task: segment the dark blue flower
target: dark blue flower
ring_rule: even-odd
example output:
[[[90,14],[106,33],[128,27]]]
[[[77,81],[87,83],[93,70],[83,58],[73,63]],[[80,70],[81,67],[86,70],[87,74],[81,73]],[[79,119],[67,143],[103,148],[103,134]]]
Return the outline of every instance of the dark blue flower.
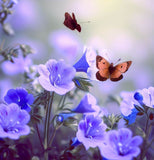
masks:
[[[68,119],[69,118],[70,118],[76,115],[75,113],[60,113],[58,117],[60,118],[58,118],[60,122],[61,120],[62,122]]]
[[[107,132],[107,137],[106,141],[99,146],[100,150],[102,156],[110,160],[131,160],[134,158],[132,157],[136,157],[140,154],[140,150],[138,146],[142,143],[142,138],[139,136],[132,137],[132,133],[130,129],[124,128],[122,128],[117,131],[113,130]]]
[[[43,88],[48,91],[53,91],[57,93],[58,94],[63,95],[73,89],[75,85],[73,81],[71,80],[74,78],[75,74],[75,69],[72,67],[65,64],[63,60],[58,61],[51,59],[44,65],[39,65],[38,71],[40,75],[39,80],[40,83]]]
[[[94,106],[96,106],[96,98],[92,95],[89,93],[87,94],[86,94],[82,100],[81,100],[79,104],[76,108],[72,109],[73,112],[80,113],[84,113],[95,112]]]
[[[73,66],[76,70],[78,72],[83,72],[87,73],[87,69],[89,68],[89,63],[88,65],[86,54],[87,56],[87,51],[86,49],[83,55],[76,64],[73,65]]]
[[[93,115],[86,115],[83,120],[80,121],[78,126],[78,130],[76,136],[79,142],[80,141],[85,147],[87,151],[89,148],[90,147],[94,147],[92,148],[99,146],[102,142],[103,144],[103,142],[105,138],[105,133],[106,133],[105,131],[107,127],[103,122],[101,118],[100,117],[96,117]]]
[[[30,116],[27,111],[23,110],[21,110],[19,106],[17,104],[13,103],[12,103],[8,105],[2,104],[0,104],[0,137],[3,138],[7,138],[7,137],[11,139],[19,139],[20,136],[24,135],[28,135],[30,132],[30,127],[26,124],[29,122],[30,118]]]
[[[9,104],[14,103],[18,104],[21,108],[22,109],[23,109],[29,112],[31,110],[30,105],[33,104],[34,100],[34,99],[33,95],[28,93],[24,88],[19,88],[15,89],[12,89],[8,90],[8,91],[5,97],[4,98],[5,101]]]
[[[144,105],[143,100],[143,98],[142,94],[141,94],[138,92],[137,91],[134,95],[134,99],[139,102],[139,103],[142,107]]]
[[[59,115],[59,117],[58,115],[56,119],[57,123],[62,123],[64,120],[63,116]]]
[[[138,92],[137,91],[134,95],[134,99],[138,101],[143,101],[143,96]]]
[[[74,137],[72,140],[71,146],[77,147],[75,146],[77,146],[82,143],[78,141],[77,137]]]
[[[129,125],[135,122],[136,118],[137,115],[139,111],[135,108],[133,108],[132,111],[132,113],[127,116],[122,115],[125,120],[127,120]]]
[[[75,68],[77,72],[83,72],[87,73],[88,77],[92,80],[96,80],[96,73],[98,70],[96,66],[96,51],[89,47],[85,47],[83,53],[83,55],[80,60],[76,63],[75,63],[73,67]]]

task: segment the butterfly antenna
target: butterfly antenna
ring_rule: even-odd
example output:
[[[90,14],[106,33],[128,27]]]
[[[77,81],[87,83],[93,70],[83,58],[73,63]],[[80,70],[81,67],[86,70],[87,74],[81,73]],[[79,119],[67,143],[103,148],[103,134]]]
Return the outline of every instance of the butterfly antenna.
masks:
[[[121,58],[120,58],[114,63],[117,64],[120,60],[121,62]]]
[[[82,21],[84,22],[80,22],[80,24],[83,23],[90,23],[92,21]]]

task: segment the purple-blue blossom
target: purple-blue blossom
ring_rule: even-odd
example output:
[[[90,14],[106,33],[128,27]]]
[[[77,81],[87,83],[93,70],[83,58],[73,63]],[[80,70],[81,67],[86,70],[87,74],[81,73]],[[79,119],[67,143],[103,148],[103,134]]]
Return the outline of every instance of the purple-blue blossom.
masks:
[[[11,61],[6,61],[1,64],[2,70],[4,73],[11,76],[19,74],[23,74],[24,72],[28,70],[28,68],[32,63],[31,59],[29,57],[25,57],[25,58],[22,56],[21,56],[14,58],[14,57],[12,58],[14,62],[15,63],[9,62]]]
[[[75,138],[72,138],[72,141],[71,146],[74,146],[75,147],[81,144],[82,143],[78,141],[77,137],[73,137]]]
[[[12,15],[12,17],[9,22],[10,22],[11,26],[17,30],[19,31],[17,32],[22,31],[24,31],[28,29],[33,29],[40,25],[41,25],[40,16],[42,15],[39,11],[37,7],[38,7],[37,4],[38,6],[37,2],[30,0],[23,1],[21,0],[20,1],[20,2],[17,3],[19,3],[20,4],[15,6],[15,11]],[[24,38],[25,40],[27,36],[26,37],[26,33],[24,36],[25,36],[22,40],[22,42]],[[18,1],[20,0],[13,0],[15,1],[13,2]],[[24,16],[24,21],[23,19]]]
[[[4,79],[0,80],[0,100],[3,100],[4,98],[4,97],[9,89],[13,87],[12,81],[9,79]]]
[[[86,115],[88,114],[92,114],[96,116],[101,115],[99,116],[107,115],[108,113],[106,109],[97,105],[97,101],[96,99],[92,94],[88,93],[87,93],[80,102],[77,106],[76,108],[72,109],[72,111],[77,113],[81,113],[85,115],[86,113]]]
[[[34,99],[33,95],[28,93],[24,88],[19,88],[15,89],[12,89],[8,90],[8,91],[4,98],[5,102],[7,102],[9,104],[14,103],[18,104],[21,108],[22,109],[23,109],[29,112],[31,110],[30,105],[32,105],[34,101]]]
[[[122,115],[125,120],[129,122],[128,123],[129,125],[135,122],[136,118],[137,115],[139,111],[135,108],[133,108],[131,114],[127,116]]]
[[[59,55],[70,63],[72,64],[77,56],[78,52],[79,54],[80,52],[81,45],[76,35],[72,32],[68,32],[65,30],[60,30],[52,32],[49,36],[49,44],[50,44],[53,49],[54,47],[57,57],[59,57]]]
[[[118,130],[112,130],[108,132],[107,131],[107,135],[105,143],[101,143],[103,144],[99,146],[99,147],[102,157],[104,157],[110,160],[131,160],[135,157],[136,157],[140,154],[140,150],[139,146],[142,142],[142,140],[141,136],[136,136],[132,137],[132,132],[130,129],[126,128],[122,128]]]
[[[134,92],[123,92],[121,93],[122,101],[120,105],[121,112],[123,117],[124,117],[124,119],[128,120],[128,124],[131,124],[135,122],[136,118],[137,115],[139,111],[134,107],[137,106],[143,108],[143,106],[148,106],[146,107],[154,108],[154,87],[149,87],[147,90],[147,88],[140,90],[138,90]]]
[[[47,61],[45,65],[41,64],[38,68],[38,71],[40,75],[39,80],[39,82],[44,89],[48,91],[53,91],[57,93],[58,94],[63,95],[68,92],[72,90],[75,86],[74,82],[71,80],[74,78],[75,74],[76,73],[74,68],[65,64],[63,60],[55,61],[57,60],[51,59],[48,61]]]
[[[95,112],[96,100],[96,98],[92,95],[89,93],[87,94],[86,94],[80,102],[78,106],[76,108],[72,109],[73,112],[80,113],[84,113]]]
[[[17,104],[13,103],[12,103],[8,105],[2,104],[0,104],[0,137],[2,138],[19,139],[20,136],[28,135],[30,132],[30,127],[26,124],[29,122],[30,118],[30,116],[27,111],[23,110],[21,110],[19,106]]]
[[[94,148],[95,147],[99,146],[105,139],[106,132],[105,131],[107,127],[103,122],[101,118],[100,117],[96,117],[93,115],[86,115],[83,120],[80,121],[78,126],[78,130],[76,134],[76,136],[79,142],[81,142],[85,147],[87,151],[89,148],[90,147]]]
[[[137,102],[142,106],[142,105],[146,105],[147,107],[154,108],[154,87],[148,87],[150,88],[145,88],[141,90],[136,91],[134,95],[134,98],[136,101]]]
[[[88,77],[93,80],[96,80],[96,73],[98,70],[96,67],[96,51],[90,47],[84,47],[83,55],[73,66],[76,70],[78,72],[83,72],[87,73]]]
[[[139,111],[135,108],[135,105],[139,105],[139,104],[134,98],[134,92],[123,92],[121,93],[122,101],[120,105],[120,107],[121,113],[124,119],[127,120],[129,125],[135,122],[136,118],[137,115]]]
[[[125,116],[127,116],[131,114],[132,113],[132,109],[134,109],[134,104],[137,104],[136,100],[134,98],[134,92],[121,92],[120,97],[121,95],[122,101],[120,105],[120,107],[121,113]]]

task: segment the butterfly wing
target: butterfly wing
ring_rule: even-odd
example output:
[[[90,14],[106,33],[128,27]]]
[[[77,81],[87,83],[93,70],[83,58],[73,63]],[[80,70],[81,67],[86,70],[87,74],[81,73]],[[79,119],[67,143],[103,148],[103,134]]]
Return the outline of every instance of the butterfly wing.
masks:
[[[113,71],[110,76],[110,80],[113,81],[118,81],[122,79],[123,77],[122,73],[125,73],[129,68],[132,63],[132,61],[127,61],[122,63],[121,63],[117,65],[114,67],[113,66]]]
[[[109,73],[109,68],[110,64],[106,59],[102,57],[97,55],[96,58],[96,66],[99,70],[96,74],[96,78],[101,81],[104,81],[108,79],[110,74]]]
[[[71,15],[67,12],[66,11],[65,16],[64,25],[70,29],[72,30],[76,30],[75,29],[79,31],[80,33],[81,31],[81,27],[77,22],[76,17],[75,19],[75,15],[76,14],[72,13],[72,18]]]
[[[73,30],[75,29],[76,25],[73,24],[75,24],[74,20],[68,12],[65,12],[65,19],[63,24],[70,29]],[[73,16],[73,13],[72,14]]]
[[[81,26],[78,24],[74,14],[73,12],[72,15],[74,21],[75,29],[79,31],[77,32],[81,32]]]

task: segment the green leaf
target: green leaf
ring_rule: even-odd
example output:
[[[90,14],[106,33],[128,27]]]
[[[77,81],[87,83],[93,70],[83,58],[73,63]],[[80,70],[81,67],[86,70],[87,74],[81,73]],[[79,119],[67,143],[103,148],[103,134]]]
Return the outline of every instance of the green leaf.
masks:
[[[75,77],[73,80],[77,88],[84,91],[88,92],[89,91],[89,87],[93,86],[92,85],[89,81],[91,81],[89,79],[80,77]]]
[[[29,54],[35,53],[35,50],[28,45],[24,44],[20,44],[20,49],[22,50],[23,54],[24,58],[25,57]]]

